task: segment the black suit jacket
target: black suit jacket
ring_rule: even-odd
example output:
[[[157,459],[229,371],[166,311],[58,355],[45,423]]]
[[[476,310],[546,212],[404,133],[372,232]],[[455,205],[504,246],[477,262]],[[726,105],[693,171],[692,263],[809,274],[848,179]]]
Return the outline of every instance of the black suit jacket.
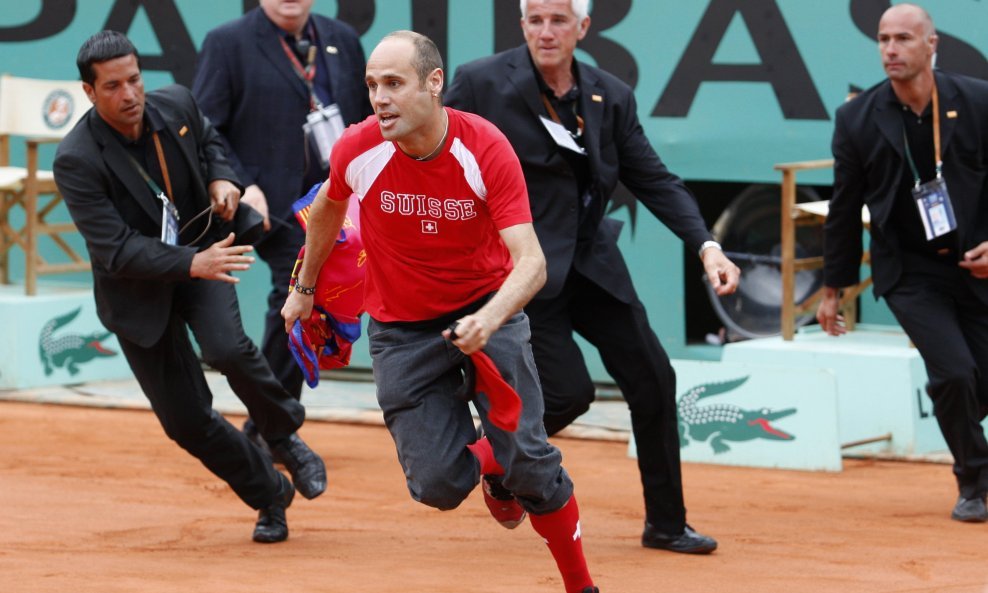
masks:
[[[309,188],[302,188],[306,148],[302,127],[310,110],[310,95],[307,87],[293,69],[279,40],[279,30],[258,7],[240,18],[219,26],[207,35],[199,55],[193,92],[200,107],[224,139],[233,168],[245,185],[257,184],[265,193],[271,215],[284,219],[291,219],[291,204]],[[346,125],[359,122],[372,113],[364,80],[365,58],[359,39],[354,29],[346,23],[311,13],[310,20],[320,41],[319,51],[328,67],[332,93]]]
[[[447,105],[479,114],[494,123],[508,138],[520,159],[527,184],[536,231],[547,260],[548,280],[537,298],[550,298],[558,294],[572,266],[626,303],[635,297],[629,273],[616,244],[621,226],[620,222],[602,215],[619,180],[695,253],[703,241],[711,238],[694,199],[681,180],[667,169],[643,134],[632,89],[617,78],[597,68],[579,62],[580,108],[584,123],[584,142],[591,172],[593,194],[603,203],[592,242],[578,250],[578,185],[571,168],[539,120],[539,115],[547,116],[526,45],[458,67],[446,98]]]
[[[870,248],[875,297],[881,296],[894,287],[903,271],[903,254],[889,217],[904,176],[911,175],[905,158],[902,116],[890,82],[886,80],[861,94],[837,110],[832,148],[835,159],[834,190],[825,227],[825,284],[837,288],[849,286],[858,282],[862,244],[861,206],[867,205],[872,216]],[[939,98],[943,173],[958,223],[957,248],[960,253],[988,239],[988,82],[937,70],[935,75]],[[968,281],[982,300],[988,305],[988,282],[968,276]],[[924,265],[924,258],[910,258],[911,265]]]
[[[123,146],[92,108],[59,144],[54,163],[55,181],[86,244],[91,259],[97,314],[106,328],[143,347],[150,347],[161,337],[170,315],[175,288],[179,283],[192,281],[189,274],[196,247],[166,245],[160,241],[162,207],[134,166]],[[188,89],[174,85],[146,94],[146,103],[154,106],[165,121],[165,131],[180,148],[189,169],[196,207],[204,210],[210,203],[206,185],[213,180],[224,179],[237,183],[237,177],[226,159],[220,138],[197,108]]]

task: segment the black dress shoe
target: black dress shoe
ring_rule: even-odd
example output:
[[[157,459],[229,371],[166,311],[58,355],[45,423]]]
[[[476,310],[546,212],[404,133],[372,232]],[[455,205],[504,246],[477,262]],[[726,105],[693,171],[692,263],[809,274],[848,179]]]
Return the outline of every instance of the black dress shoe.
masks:
[[[713,538],[695,532],[690,526],[686,525],[683,533],[676,535],[672,535],[660,533],[650,524],[646,521],[642,539],[642,545],[649,548],[660,549],[679,553],[692,554],[708,554],[717,549],[717,542]]]
[[[297,434],[293,432],[291,436],[275,443],[271,443],[271,451],[275,461],[283,464],[290,473],[295,487],[301,495],[307,499],[313,499],[324,492],[327,485],[326,470],[323,460],[308,447]]]
[[[988,521],[988,508],[986,508],[986,500],[984,496],[967,499],[960,495],[950,517],[954,520],[962,522],[982,523]]]
[[[261,543],[274,543],[283,541],[288,538],[288,528],[286,514],[286,510],[293,500],[295,489],[291,483],[285,476],[278,472],[277,474],[281,482],[281,489],[270,506],[259,510],[258,517],[253,534],[253,541]]]

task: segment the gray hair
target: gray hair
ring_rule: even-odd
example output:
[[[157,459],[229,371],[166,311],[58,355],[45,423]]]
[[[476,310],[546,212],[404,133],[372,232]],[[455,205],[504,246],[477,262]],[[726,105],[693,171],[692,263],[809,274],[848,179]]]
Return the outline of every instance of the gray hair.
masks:
[[[589,10],[588,8],[589,0],[570,0],[571,9],[578,21],[581,21],[588,16]],[[520,0],[520,9],[522,18],[527,17],[527,5],[529,0]]]

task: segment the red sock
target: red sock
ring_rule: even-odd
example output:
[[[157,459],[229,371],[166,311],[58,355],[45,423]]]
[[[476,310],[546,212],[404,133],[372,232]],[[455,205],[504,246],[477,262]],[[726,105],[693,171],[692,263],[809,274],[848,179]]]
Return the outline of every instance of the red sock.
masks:
[[[467,447],[480,463],[480,471],[481,475],[504,475],[504,468],[498,463],[493,454],[492,447],[489,440],[484,436],[472,444],[467,445]]]
[[[531,523],[536,532],[544,538],[557,564],[567,593],[582,593],[586,588],[594,586],[588,570],[582,547],[582,538],[580,530],[578,505],[574,495],[559,511],[541,515],[530,514]]]

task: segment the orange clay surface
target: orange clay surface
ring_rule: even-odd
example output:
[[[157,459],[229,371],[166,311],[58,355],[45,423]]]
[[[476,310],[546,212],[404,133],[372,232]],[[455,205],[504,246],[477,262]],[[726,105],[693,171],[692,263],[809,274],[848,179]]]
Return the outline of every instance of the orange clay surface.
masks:
[[[475,592],[558,593],[564,591],[549,553],[528,523],[511,532],[489,519],[479,488],[455,511],[440,512],[415,503],[408,496],[389,434],[381,427],[309,422],[301,433],[328,464],[329,490],[312,502],[297,496],[289,512],[291,539],[278,545],[253,544],[250,539],[255,515],[199,463],[167,439],[150,412],[0,402],[0,591],[7,593],[67,592],[132,593],[242,592],[459,593]],[[956,495],[948,465],[847,460],[843,473],[831,474],[694,465],[683,466],[690,523],[719,539],[720,549],[709,557],[692,557],[645,549],[639,543],[643,514],[636,466],[622,443],[557,439],[577,486],[586,553],[601,593],[710,592],[910,592],[985,593],[988,589],[988,525],[961,525],[948,519]]]

